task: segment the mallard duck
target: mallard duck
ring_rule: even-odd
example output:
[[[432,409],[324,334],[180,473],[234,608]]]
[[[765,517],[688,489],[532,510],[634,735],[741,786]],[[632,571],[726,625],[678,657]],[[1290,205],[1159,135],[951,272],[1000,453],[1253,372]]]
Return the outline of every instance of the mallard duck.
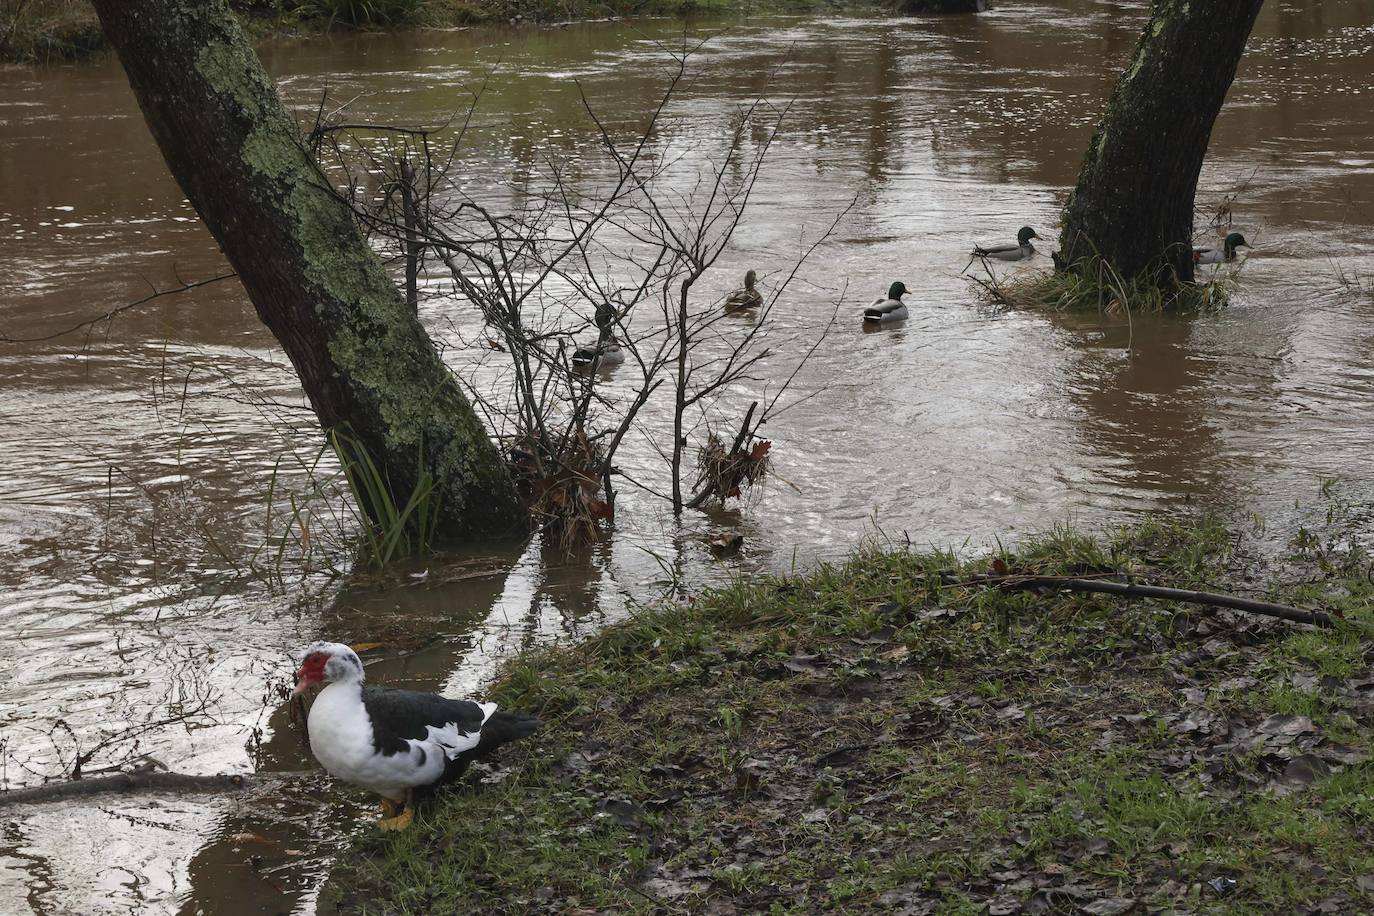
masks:
[[[906,320],[909,316],[908,307],[900,300],[908,292],[903,282],[898,281],[891,284],[886,298],[876,299],[870,306],[866,308],[863,316],[865,322],[883,323]]]
[[[724,303],[724,309],[729,310],[736,310],[760,307],[764,302],[762,294],[755,289],[757,277],[755,270],[751,269],[745,274],[743,287],[730,293]]]
[[[292,695],[293,700],[318,683],[326,684],[309,710],[307,726],[312,754],[332,776],[383,796],[381,829],[402,830],[412,822],[415,796],[458,778],[473,760],[483,759],[502,745],[530,735],[542,724],[536,717],[497,711],[496,703],[481,703],[404,690],[365,686],[363,665],[353,649],[340,643],[317,642],[306,648]]]
[[[625,358],[623,351],[616,337],[612,334],[607,334],[598,344],[581,347],[574,352],[571,359],[574,366],[584,368],[606,369],[622,364]]]
[[[608,302],[601,302],[596,307],[594,319],[594,323],[601,335],[609,334],[614,326],[616,315],[616,309]]]
[[[1206,265],[1233,262],[1237,259],[1237,248],[1242,247],[1249,249],[1253,248],[1240,232],[1234,232],[1227,235],[1224,240],[1222,249],[1208,248],[1197,248],[1193,250],[1193,260],[1195,265]]]
[[[1020,229],[1017,236],[1018,244],[986,247],[982,246],[975,247],[971,255],[976,258],[988,258],[1006,261],[1020,261],[1031,257],[1035,250],[1029,240],[1041,238],[1031,227],[1027,226]]]

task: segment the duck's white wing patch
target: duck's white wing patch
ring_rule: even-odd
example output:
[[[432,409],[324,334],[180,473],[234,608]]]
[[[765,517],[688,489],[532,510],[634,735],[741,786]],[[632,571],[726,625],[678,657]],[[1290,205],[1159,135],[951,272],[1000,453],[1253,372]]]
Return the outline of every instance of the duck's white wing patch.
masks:
[[[478,703],[477,705],[482,709],[483,713],[482,725],[484,724],[498,708],[498,704],[494,702],[489,702],[485,703]]]
[[[436,745],[442,748],[444,755],[451,760],[459,755],[476,747],[480,740],[480,730],[469,733],[462,731],[456,723],[448,723],[439,729],[431,725],[426,727],[426,736],[425,741]]]

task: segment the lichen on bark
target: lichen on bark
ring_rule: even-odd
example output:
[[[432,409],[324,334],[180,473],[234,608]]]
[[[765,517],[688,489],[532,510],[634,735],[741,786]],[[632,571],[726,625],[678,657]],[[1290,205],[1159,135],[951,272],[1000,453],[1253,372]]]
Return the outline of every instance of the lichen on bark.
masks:
[[[304,146],[297,127],[223,0],[94,0],[107,35],[120,56],[150,128],[174,174],[237,271],[260,316],[284,346],[325,429],[346,424],[402,496],[427,472],[441,492],[440,536],[480,537],[523,530],[525,517],[501,457],[431,341],[362,234],[348,205],[338,197]]]

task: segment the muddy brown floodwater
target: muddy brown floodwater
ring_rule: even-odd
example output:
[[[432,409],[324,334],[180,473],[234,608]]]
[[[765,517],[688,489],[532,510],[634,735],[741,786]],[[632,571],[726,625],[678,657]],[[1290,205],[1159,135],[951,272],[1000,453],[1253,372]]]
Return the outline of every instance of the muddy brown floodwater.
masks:
[[[308,492],[319,439],[286,362],[232,281],[161,299],[76,335],[0,346],[0,604],[0,720],[5,784],[28,785],[66,771],[75,755],[114,735],[87,770],[131,758],[187,772],[258,772],[258,785],[240,796],[118,798],[0,810],[0,912],[308,913],[334,850],[372,812],[316,774],[289,725],[278,693],[294,650],[318,636],[383,643],[368,671],[374,681],[459,692],[476,687],[505,653],[538,641],[576,639],[660,592],[666,578],[697,584],[841,556],[865,535],[958,547],[1070,520],[1097,527],[1160,508],[1211,508],[1245,520],[1262,515],[1275,545],[1315,501],[1322,478],[1343,477],[1352,499],[1368,499],[1374,390],[1374,138],[1374,1],[1310,0],[1267,4],[1213,138],[1198,203],[1208,213],[1235,191],[1234,223],[1256,246],[1230,308],[1197,318],[1061,318],[989,310],[960,275],[974,242],[1010,240],[1023,223],[1050,237],[1094,120],[1141,27],[1143,2],[1007,2],[989,15],[941,19],[775,18],[692,23],[692,34],[724,30],[694,58],[691,78],[653,140],[655,154],[711,157],[733,112],[759,96],[794,102],[732,252],[705,281],[720,293],[750,266],[769,281],[856,194],[858,204],[779,308],[783,351],[819,330],[843,289],[842,319],[796,384],[810,398],[769,424],[777,476],[746,508],[673,522],[652,497],[626,492],[615,537],[572,560],[546,556],[538,544],[446,556],[378,577],[327,574],[346,560],[320,531],[315,548],[277,553],[283,500]],[[158,288],[216,275],[224,264],[154,150],[116,62],[0,73],[0,335],[39,338]],[[260,50],[289,103],[307,118],[324,88],[367,118],[416,124],[442,122],[499,61],[463,150],[468,189],[500,205],[518,199],[533,164],[550,157],[576,162],[595,144],[575,89],[630,124],[656,104],[680,23],[655,21],[539,30],[370,35],[267,42]],[[898,278],[911,287],[912,320],[890,332],[862,334],[858,309]],[[474,320],[434,282],[421,317],[445,341]],[[742,556],[713,561],[704,540],[722,526],[745,530]],[[635,444],[622,456],[629,469],[652,467],[652,448]],[[765,364],[765,376],[791,367],[782,356]],[[648,422],[664,423],[666,404],[652,404]],[[322,497],[321,519],[345,509]]]

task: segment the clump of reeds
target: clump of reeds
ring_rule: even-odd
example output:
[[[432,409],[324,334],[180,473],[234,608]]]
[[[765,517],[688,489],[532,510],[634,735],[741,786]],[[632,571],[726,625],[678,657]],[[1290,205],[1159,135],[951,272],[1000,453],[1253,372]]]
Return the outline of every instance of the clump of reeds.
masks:
[[[1004,282],[991,276],[987,279],[973,278],[995,304],[1003,307],[1057,312],[1094,311],[1110,314],[1146,314],[1168,312],[1192,312],[1214,310],[1226,305],[1238,271],[1234,266],[1217,274],[1216,278],[1203,283],[1176,281],[1161,283],[1154,277],[1147,275],[1125,278],[1104,260],[1096,259],[1090,263],[1048,273],[1022,274]]]
[[[77,58],[104,47],[104,37],[93,7],[85,0],[19,0],[12,3],[0,4],[0,60],[40,63]]]
[[[328,432],[328,440],[335,453],[352,496],[358,523],[364,533],[367,559],[374,565],[383,566],[400,559],[428,554],[432,547],[440,505],[440,495],[434,477],[422,470],[410,494],[396,494],[385,470],[379,467],[364,444],[341,427]],[[419,460],[416,465],[423,468],[423,461]]]

